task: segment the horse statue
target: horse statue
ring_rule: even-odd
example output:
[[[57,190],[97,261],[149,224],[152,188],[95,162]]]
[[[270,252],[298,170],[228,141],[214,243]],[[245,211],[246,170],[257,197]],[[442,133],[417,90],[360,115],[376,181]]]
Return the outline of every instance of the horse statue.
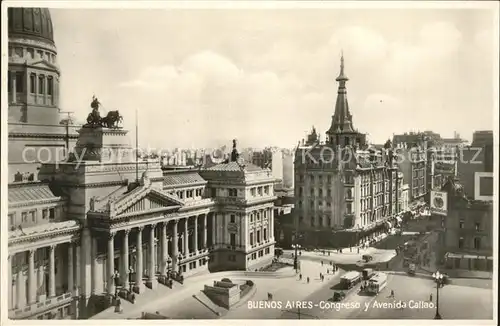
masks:
[[[115,111],[109,111],[106,117],[102,118],[101,122],[103,127],[112,128],[119,128],[119,124],[123,121],[123,117],[120,114],[118,110],[113,110]]]

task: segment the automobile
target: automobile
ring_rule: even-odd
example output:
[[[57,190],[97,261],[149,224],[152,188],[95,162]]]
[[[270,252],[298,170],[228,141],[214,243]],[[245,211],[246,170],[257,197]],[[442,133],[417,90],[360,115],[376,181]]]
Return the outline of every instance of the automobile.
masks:
[[[363,255],[362,258],[362,260],[366,262],[369,262],[374,258],[370,255]]]
[[[335,291],[333,295],[333,301],[338,302],[338,301],[342,301],[345,297],[346,296],[344,292],[342,291]]]

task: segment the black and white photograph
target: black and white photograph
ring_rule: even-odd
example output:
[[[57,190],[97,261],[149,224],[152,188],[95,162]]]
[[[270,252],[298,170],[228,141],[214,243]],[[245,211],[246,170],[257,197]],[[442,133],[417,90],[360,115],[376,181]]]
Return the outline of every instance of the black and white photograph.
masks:
[[[25,320],[82,320],[97,325],[104,320],[210,320],[215,323],[263,320],[361,320],[436,323],[438,319],[495,325],[497,321],[498,229],[499,2],[492,1],[434,2],[248,1],[6,1],[2,3],[1,290],[2,326]]]

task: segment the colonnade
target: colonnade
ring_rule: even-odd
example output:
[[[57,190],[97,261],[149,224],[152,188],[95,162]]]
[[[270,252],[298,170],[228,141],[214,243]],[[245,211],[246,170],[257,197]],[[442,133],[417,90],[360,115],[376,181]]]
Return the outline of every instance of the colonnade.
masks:
[[[169,270],[178,272],[182,260],[190,257],[197,256],[201,249],[208,249],[207,238],[208,215],[204,214],[174,220],[135,227],[135,239],[130,239],[131,229],[122,230],[108,233],[107,244],[106,289],[108,293],[114,294],[116,289],[114,279],[115,271],[121,270],[120,280],[123,287],[128,289],[130,285],[130,273],[135,271],[135,277],[133,281],[139,292],[144,288],[144,277],[143,254],[148,255],[146,269],[148,273],[146,283],[153,288],[156,282],[156,267],[159,266],[159,275],[167,275]],[[117,269],[115,265],[115,237],[121,237],[120,260],[121,267]],[[92,248],[92,263],[97,264],[97,238],[94,236]],[[93,283],[91,289],[95,292],[97,288],[97,268],[93,265],[92,274]],[[130,261],[130,246],[132,240],[135,244],[135,267]],[[156,229],[160,235],[158,241],[161,261],[157,263],[156,248]],[[146,231],[148,242],[146,253],[143,248],[143,235]],[[201,234],[201,243],[197,240]],[[190,224],[194,225],[191,229]]]

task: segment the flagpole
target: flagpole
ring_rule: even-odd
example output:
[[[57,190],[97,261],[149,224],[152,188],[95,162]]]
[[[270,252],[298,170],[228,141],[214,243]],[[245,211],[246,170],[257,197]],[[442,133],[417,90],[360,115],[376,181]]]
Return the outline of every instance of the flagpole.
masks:
[[[138,133],[138,115],[137,108],[135,112],[136,124],[136,181],[139,182],[139,152]]]

